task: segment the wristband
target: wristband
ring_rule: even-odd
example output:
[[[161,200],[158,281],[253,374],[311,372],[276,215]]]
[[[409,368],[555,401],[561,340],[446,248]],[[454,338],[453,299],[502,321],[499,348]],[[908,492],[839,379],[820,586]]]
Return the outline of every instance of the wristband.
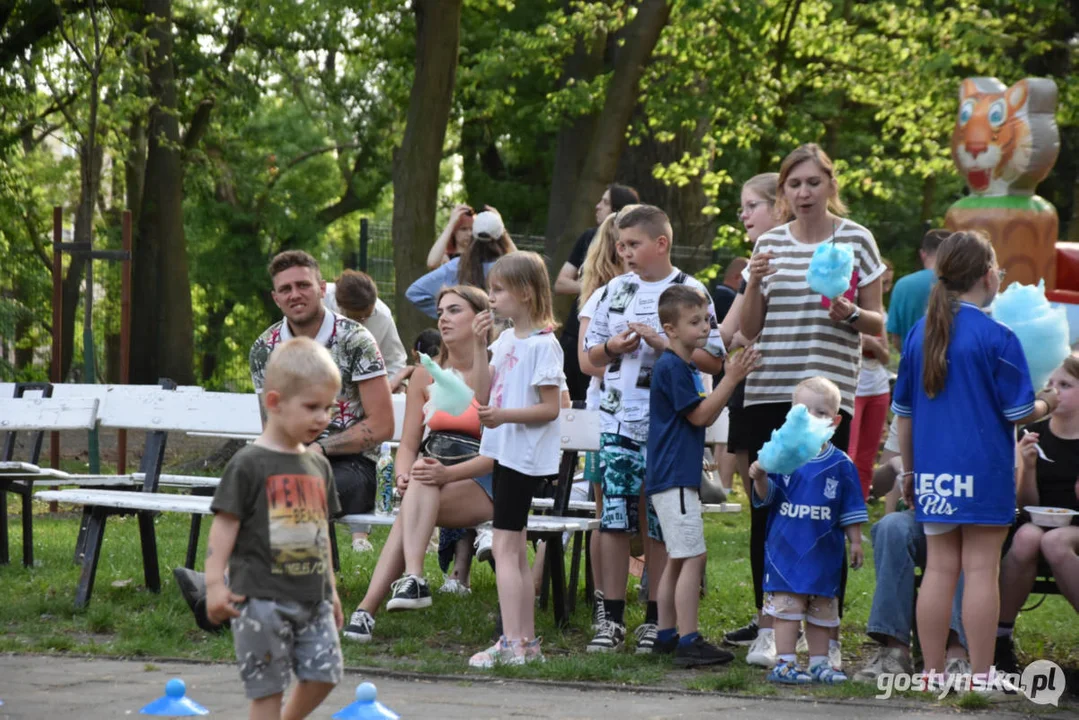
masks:
[[[842,321],[849,325],[853,325],[860,317],[861,315],[860,309],[856,306],[850,315]]]
[[[609,349],[607,340],[605,340],[603,346],[604,351],[608,358],[614,358],[614,355]]]

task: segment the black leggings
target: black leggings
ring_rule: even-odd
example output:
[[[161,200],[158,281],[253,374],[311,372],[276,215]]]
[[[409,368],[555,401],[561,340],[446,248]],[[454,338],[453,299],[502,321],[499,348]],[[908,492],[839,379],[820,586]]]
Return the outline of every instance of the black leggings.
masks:
[[[750,536],[750,557],[754,594],[755,606],[758,611],[763,607],[763,584],[765,549],[765,544],[770,507],[754,508],[750,502],[751,525]],[[757,436],[764,439],[759,443],[752,443],[753,449],[748,450],[750,466],[756,461],[760,449],[770,436],[771,432],[781,426],[791,405],[783,403],[755,406],[763,411],[756,417],[750,416],[749,422],[757,422],[760,430]],[[845,452],[849,444],[850,429],[852,417],[844,411],[841,411],[842,420],[831,440],[837,448]],[[841,580],[838,598],[839,614],[843,616],[848,569],[847,555],[845,550],[841,574]],[[779,417],[779,424],[764,431],[763,426],[772,424],[766,420]]]

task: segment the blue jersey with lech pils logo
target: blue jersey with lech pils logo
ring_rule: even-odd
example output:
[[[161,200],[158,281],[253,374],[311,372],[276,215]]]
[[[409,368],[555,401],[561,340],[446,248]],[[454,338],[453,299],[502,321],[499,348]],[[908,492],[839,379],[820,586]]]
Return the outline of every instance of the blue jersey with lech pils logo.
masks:
[[[933,399],[926,396],[923,379],[925,319],[915,324],[905,341],[891,408],[898,415],[911,418],[913,441],[913,478],[918,522],[1005,525],[1012,523],[1015,515],[1015,421],[1029,415],[1034,409],[1034,392],[1022,347],[1013,332],[971,303],[961,303],[955,316],[946,353],[947,371],[943,388]]]
[[[819,455],[790,475],[768,474],[769,490],[763,501],[753,493],[754,507],[770,505],[765,546],[765,571],[763,587],[765,591],[836,597],[839,590],[845,546],[844,527],[869,521],[855,465],[846,454],[828,443]]]

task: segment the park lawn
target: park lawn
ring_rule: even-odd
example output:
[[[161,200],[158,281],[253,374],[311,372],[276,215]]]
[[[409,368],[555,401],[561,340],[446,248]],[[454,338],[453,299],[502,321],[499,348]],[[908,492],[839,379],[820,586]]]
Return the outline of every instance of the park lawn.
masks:
[[[73,609],[73,594],[80,568],[71,561],[78,525],[77,513],[48,514],[44,503],[35,503],[35,568],[22,568],[17,504],[10,500],[12,565],[0,567],[0,652],[59,652],[147,658],[164,657],[232,661],[231,635],[211,636],[197,629],[169,571],[184,560],[189,517],[165,513],[156,519],[163,587],[160,596],[147,592],[143,584],[137,520],[132,516],[109,519],[92,602],[86,610]],[[635,656],[629,652],[594,656],[583,651],[591,635],[588,603],[579,601],[570,627],[560,632],[554,626],[551,611],[537,610],[537,631],[544,639],[545,664],[495,670],[500,676],[672,687],[759,695],[810,694],[821,697],[873,697],[876,687],[854,683],[834,688],[781,688],[764,681],[765,671],[743,664],[744,648],[731,666],[693,671],[676,670],[668,659]],[[379,613],[372,644],[343,643],[346,665],[440,674],[468,674],[467,657],[491,643],[497,601],[494,577],[487,565],[473,565],[472,596],[464,598],[435,595],[434,607],[418,612]],[[748,556],[748,512],[707,516],[706,536],[709,552],[708,593],[701,606],[701,628],[704,636],[718,641],[724,631],[741,625],[750,618],[752,598]],[[1039,608],[1023,614],[1015,630],[1023,661],[1046,657],[1070,669],[1079,666],[1079,627],[1074,610],[1060,596],[1050,596]],[[870,608],[874,584],[871,548],[867,542],[866,567],[850,573],[846,613],[842,625],[845,667],[853,674],[871,647],[863,632]],[[352,553],[346,529],[338,527],[343,567],[337,581],[347,616],[363,595],[377,555]],[[434,592],[442,583],[435,556],[427,555],[426,572]],[[630,602],[626,621],[631,630],[643,619],[644,605]],[[379,528],[371,537],[378,548],[387,531]],[[202,549],[210,523],[204,523]],[[874,518],[881,512],[878,505],[870,509]],[[1035,709],[1025,702],[1024,711]]]

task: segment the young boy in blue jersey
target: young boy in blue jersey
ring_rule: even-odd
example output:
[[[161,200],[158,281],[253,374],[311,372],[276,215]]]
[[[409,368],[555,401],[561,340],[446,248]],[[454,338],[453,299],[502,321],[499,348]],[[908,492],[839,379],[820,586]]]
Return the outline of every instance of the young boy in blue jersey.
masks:
[[[735,388],[755,368],[759,353],[753,348],[737,354],[727,362],[724,378],[710,395],[705,393],[699,371],[691,359],[694,351],[705,346],[711,330],[708,299],[701,291],[687,285],[672,285],[661,293],[658,304],[658,317],[670,344],[654,364],[650,396],[645,489],[659,519],[668,556],[658,587],[658,628],[653,653],[674,653],[674,665],[685,667],[730,663],[734,655],[705,641],[698,631],[699,587],[707,564],[701,504],[699,498],[706,427],[716,420]]]
[[[857,472],[851,459],[828,441],[818,455],[791,475],[768,474],[756,461],[750,469],[756,507],[771,505],[765,548],[765,572],[763,588],[766,594],[763,612],[775,618],[774,627],[778,661],[768,677],[770,681],[791,684],[846,682],[846,675],[829,664],[827,653],[831,628],[839,627],[838,596],[844,553],[844,534],[850,542],[851,567],[860,568],[863,558],[860,524],[869,520]],[[841,392],[834,383],[820,376],[801,381],[793,395],[793,403],[805,405],[811,415],[840,423]],[[796,643],[799,626],[804,619],[810,654],[809,672],[797,664]]]

